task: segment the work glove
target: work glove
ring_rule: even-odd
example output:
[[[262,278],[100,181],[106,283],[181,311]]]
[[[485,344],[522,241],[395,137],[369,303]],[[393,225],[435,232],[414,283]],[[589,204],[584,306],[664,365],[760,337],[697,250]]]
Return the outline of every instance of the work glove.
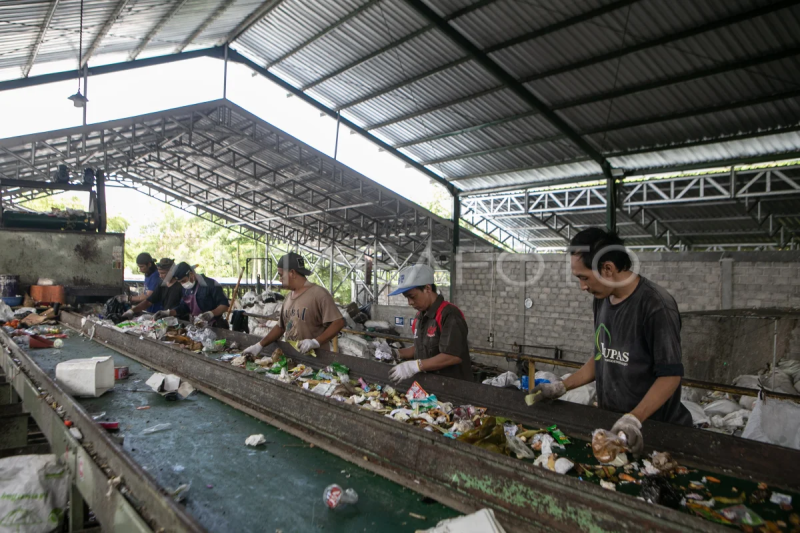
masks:
[[[413,360],[400,363],[391,369],[389,375],[391,381],[395,383],[401,382],[412,377],[421,371],[421,364],[420,360]]]
[[[242,355],[249,359],[254,360],[259,354],[264,347],[259,343],[257,343],[251,346],[250,346],[243,351]]]
[[[200,321],[209,322],[214,319],[214,315],[212,311],[207,311],[197,316],[197,320]]]
[[[641,454],[643,447],[643,437],[641,431],[642,423],[632,414],[629,413],[622,416],[614,425],[611,429],[612,433],[624,438],[627,449],[635,455]]]
[[[297,350],[302,354],[307,354],[312,350],[320,347],[319,342],[315,339],[306,339],[298,342]]]
[[[129,320],[133,318],[134,318],[135,314],[132,308],[122,314],[121,317],[124,319]]]
[[[544,400],[553,400],[562,396],[567,392],[564,384],[561,380],[551,383],[542,383],[535,386],[531,392],[526,398],[526,402],[529,405],[533,405]]]
[[[153,319],[156,320],[156,321],[170,316],[170,311],[168,310],[162,310],[157,312],[153,315]]]

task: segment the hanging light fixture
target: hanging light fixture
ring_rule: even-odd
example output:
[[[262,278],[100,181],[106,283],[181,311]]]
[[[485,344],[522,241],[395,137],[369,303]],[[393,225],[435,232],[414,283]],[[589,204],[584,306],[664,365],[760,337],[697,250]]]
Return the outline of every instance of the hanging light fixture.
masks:
[[[81,92],[81,80],[80,69],[82,57],[82,42],[83,20],[84,2],[81,0],[80,9],[79,45],[79,48],[78,90],[75,94],[68,97],[73,103],[74,107],[81,108],[85,107],[88,100]]]

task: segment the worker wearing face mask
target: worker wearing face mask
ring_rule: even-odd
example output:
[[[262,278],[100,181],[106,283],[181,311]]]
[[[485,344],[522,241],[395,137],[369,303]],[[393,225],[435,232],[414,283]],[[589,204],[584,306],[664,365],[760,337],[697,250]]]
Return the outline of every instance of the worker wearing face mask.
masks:
[[[398,358],[408,360],[398,364],[390,372],[390,379],[395,382],[403,381],[421,372],[428,372],[443,376],[472,381],[471,363],[467,339],[468,327],[462,312],[438,293],[434,281],[434,270],[429,266],[420,264],[404,268],[399,274],[399,287],[389,295],[401,294],[406,297],[409,305],[418,311],[412,325],[414,336],[414,346],[395,351]]]
[[[228,324],[222,315],[229,309],[229,301],[224,292],[221,285],[213,279],[200,274],[195,273],[189,264],[182,262],[177,266],[173,275],[183,288],[183,298],[179,305],[172,309],[160,311],[153,316],[156,320],[168,316],[179,316],[187,313],[190,317],[206,322],[210,326],[228,329]]]

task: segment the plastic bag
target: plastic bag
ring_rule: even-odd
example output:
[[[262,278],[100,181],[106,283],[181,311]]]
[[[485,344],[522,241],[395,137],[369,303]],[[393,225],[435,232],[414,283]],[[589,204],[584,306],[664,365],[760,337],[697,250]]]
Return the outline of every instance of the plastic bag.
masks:
[[[770,370],[765,371],[759,375],[759,384],[766,390],[789,394],[794,394],[796,391],[793,384],[792,379],[788,374],[779,369],[776,369],[774,375],[774,383],[773,380],[772,371]]]
[[[793,382],[796,384],[800,381],[800,360],[790,359],[782,359],[777,364],[778,369],[789,375]]]
[[[560,397],[559,400],[566,401],[583,405],[592,405],[596,400],[596,384],[595,382],[570,390]]]
[[[790,401],[783,401],[772,399],[766,401],[759,399],[756,403],[741,437],[800,450],[800,405]]]
[[[497,387],[509,387],[520,388],[520,381],[517,375],[514,372],[508,371],[495,377],[486,379],[481,383]]]
[[[598,429],[593,432],[592,439],[592,450],[595,457],[600,463],[619,467],[625,465],[628,461],[625,452],[625,444],[620,437],[604,429]]]
[[[682,404],[688,409],[692,417],[694,427],[708,427],[711,422],[710,417],[706,415],[702,406],[694,402],[682,400]]]
[[[725,399],[719,399],[709,404],[704,407],[704,412],[707,416],[711,417],[716,415],[721,416],[725,416],[740,409],[739,404],[731,400]]]
[[[387,344],[385,340],[380,340],[378,341],[374,341],[372,345],[375,348],[374,357],[379,360],[391,361],[394,359],[391,347]]]
[[[14,320],[14,312],[4,301],[0,300],[0,322],[8,322]]]
[[[708,393],[708,390],[692,387],[687,387],[683,386],[681,390],[681,400],[699,403]]]
[[[759,377],[755,375],[741,375],[733,380],[733,385],[739,387],[757,390],[760,390]],[[739,400],[739,405],[745,409],[752,410],[753,407],[756,400],[756,396],[746,396],[742,395]]]
[[[506,433],[506,441],[508,446],[518,459],[534,459],[535,455],[519,437]]]

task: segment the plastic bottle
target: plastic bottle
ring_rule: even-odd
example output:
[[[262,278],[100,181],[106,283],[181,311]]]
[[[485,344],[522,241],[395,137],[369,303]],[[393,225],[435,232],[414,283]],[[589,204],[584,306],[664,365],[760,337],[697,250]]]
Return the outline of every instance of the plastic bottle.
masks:
[[[335,509],[350,504],[354,504],[358,502],[358,496],[354,489],[347,489],[345,490],[337,484],[332,484],[325,489],[323,496],[323,500],[330,509]]]

